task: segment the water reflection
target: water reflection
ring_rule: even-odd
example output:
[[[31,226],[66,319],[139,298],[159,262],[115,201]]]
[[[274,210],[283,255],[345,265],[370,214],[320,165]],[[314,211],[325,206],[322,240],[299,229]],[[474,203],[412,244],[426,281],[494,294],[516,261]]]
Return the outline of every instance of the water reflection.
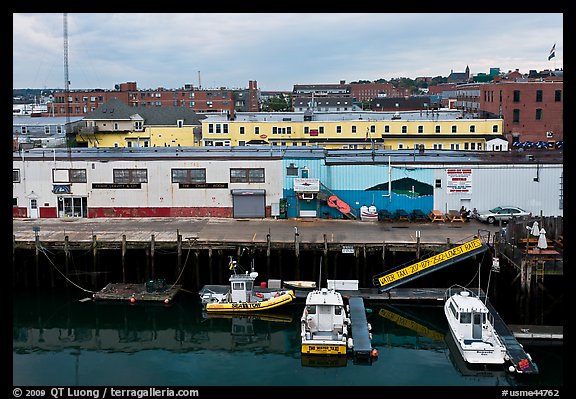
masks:
[[[159,349],[178,352],[202,350],[264,350],[268,352],[287,353],[293,351],[288,338],[292,328],[281,325],[291,325],[293,318],[291,313],[274,313],[259,315],[211,315],[203,314],[199,302],[194,298],[181,298],[169,305],[152,303],[96,302],[81,302],[73,299],[52,310],[45,302],[31,303],[30,298],[20,298],[19,304],[15,304],[13,326],[13,348],[16,353],[24,353],[38,350],[49,351],[58,351],[73,347],[80,347],[85,350],[102,350],[112,352],[134,352],[151,349]]]
[[[466,380],[475,383],[490,380],[494,381],[496,385],[500,385],[501,380],[507,380],[507,386],[515,376],[506,370],[504,366],[500,365],[489,366],[483,365],[473,365],[466,363],[459,353],[457,346],[450,333],[447,322],[444,317],[441,306],[428,307],[424,306],[383,306],[377,314],[398,327],[400,336],[406,337],[406,332],[402,329],[414,332],[417,337],[429,339],[424,342],[418,339],[419,347],[425,346],[430,349],[444,352],[456,371]],[[391,327],[390,332],[395,331]]]
[[[83,296],[76,293],[41,293],[19,292],[13,294],[13,354],[14,384],[63,385],[81,384],[174,385],[330,385],[334,384],[411,386],[422,385],[547,385],[562,382],[561,347],[558,354],[549,355],[549,348],[531,352],[539,365],[541,375],[521,380],[506,373],[471,369],[457,360],[458,352],[450,349],[447,339],[450,335],[441,306],[405,305],[367,305],[367,320],[372,326],[372,346],[379,351],[378,361],[367,367],[356,366],[350,358],[302,357],[299,324],[303,303],[292,303],[275,312],[250,315],[222,314],[205,314],[196,295],[178,295],[171,304],[80,302]],[[210,373],[210,369],[226,367],[228,377],[224,382],[219,373]],[[256,377],[252,371],[256,369],[262,370]]]

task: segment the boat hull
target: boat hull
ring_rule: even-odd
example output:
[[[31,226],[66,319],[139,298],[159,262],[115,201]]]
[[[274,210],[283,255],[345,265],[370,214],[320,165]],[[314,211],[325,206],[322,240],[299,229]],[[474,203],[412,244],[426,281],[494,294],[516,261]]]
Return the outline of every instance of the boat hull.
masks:
[[[505,364],[507,356],[507,351],[493,326],[488,310],[483,302],[469,290],[457,288],[456,293],[452,294],[452,288],[447,291],[444,311],[449,327],[450,333],[464,361],[471,364]]]
[[[505,360],[504,356],[498,349],[487,349],[483,347],[476,349],[470,345],[466,345],[462,340],[456,337],[452,329],[449,330],[459,352],[464,361],[470,364],[504,364]]]
[[[218,312],[226,313],[231,312],[258,312],[276,308],[291,302],[295,298],[293,291],[289,290],[283,294],[266,300],[253,302],[217,302],[207,303],[205,306],[205,311],[209,313]]]

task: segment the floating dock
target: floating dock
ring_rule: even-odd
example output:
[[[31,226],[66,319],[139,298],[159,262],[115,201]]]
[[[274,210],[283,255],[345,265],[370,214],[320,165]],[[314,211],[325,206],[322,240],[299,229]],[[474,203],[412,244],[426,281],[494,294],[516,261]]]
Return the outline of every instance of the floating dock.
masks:
[[[109,283],[101,290],[93,294],[93,299],[97,301],[128,301],[133,303],[141,301],[150,302],[158,302],[171,303],[181,287],[180,285],[174,285],[163,287],[154,287],[147,283]]]
[[[539,346],[546,345],[563,345],[563,326],[524,325],[508,325],[517,340],[524,344]]]
[[[368,323],[367,321],[363,298],[358,296],[351,296],[348,300],[351,323],[352,336],[354,344],[353,347],[353,354],[354,362],[356,363],[360,361],[372,363],[372,348]]]

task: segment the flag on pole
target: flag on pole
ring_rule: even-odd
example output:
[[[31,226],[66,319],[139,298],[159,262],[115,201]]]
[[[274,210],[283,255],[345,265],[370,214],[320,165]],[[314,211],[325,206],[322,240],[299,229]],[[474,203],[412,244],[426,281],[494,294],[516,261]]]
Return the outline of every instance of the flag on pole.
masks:
[[[554,44],[550,51],[550,53],[548,57],[548,60],[550,60],[555,57],[555,44]]]

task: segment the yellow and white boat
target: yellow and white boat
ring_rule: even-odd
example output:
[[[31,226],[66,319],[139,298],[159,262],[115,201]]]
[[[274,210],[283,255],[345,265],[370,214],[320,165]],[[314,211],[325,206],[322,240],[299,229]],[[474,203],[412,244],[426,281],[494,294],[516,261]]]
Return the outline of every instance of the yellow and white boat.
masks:
[[[348,337],[348,331],[351,323],[346,311],[341,294],[334,289],[320,288],[322,289],[312,291],[307,295],[305,308],[301,318],[301,342],[302,340],[301,353],[304,355],[347,355],[347,348],[353,349],[353,342],[351,337]]]
[[[230,288],[224,292],[220,292],[210,287],[204,287],[199,293],[204,309],[207,313],[214,312],[221,312],[225,313],[234,312],[258,312],[276,308],[291,302],[295,297],[294,290],[280,289],[275,290],[269,289],[264,289],[254,290],[254,281],[257,277],[259,273],[255,272],[240,274],[236,274],[236,262],[233,261],[230,268],[234,270],[234,274],[229,277]]]

